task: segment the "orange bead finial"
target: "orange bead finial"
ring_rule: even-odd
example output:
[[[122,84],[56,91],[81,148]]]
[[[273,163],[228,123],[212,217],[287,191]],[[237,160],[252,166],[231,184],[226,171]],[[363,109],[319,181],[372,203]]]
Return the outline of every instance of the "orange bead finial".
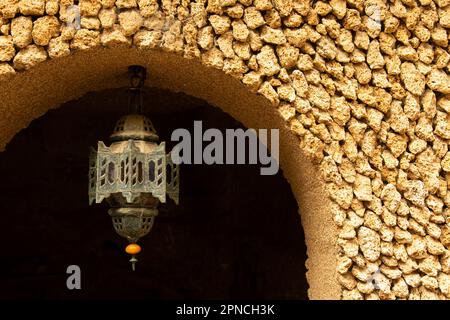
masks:
[[[141,247],[138,244],[132,243],[125,248],[125,250],[128,254],[132,255],[130,261],[132,264],[132,270],[135,271],[135,265],[138,260],[136,259],[135,255],[139,253],[141,251]]]
[[[128,254],[133,255],[137,254],[141,251],[141,247],[137,244],[133,243],[127,246],[125,250]]]

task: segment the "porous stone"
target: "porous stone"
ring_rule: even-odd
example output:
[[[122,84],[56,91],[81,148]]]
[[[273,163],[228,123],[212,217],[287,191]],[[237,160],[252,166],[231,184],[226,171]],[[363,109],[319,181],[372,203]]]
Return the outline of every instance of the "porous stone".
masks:
[[[380,237],[377,232],[373,230],[363,226],[358,230],[358,242],[361,250],[365,258],[369,261],[375,261],[379,258],[381,250]]]
[[[363,201],[371,201],[372,197],[372,193],[371,182],[370,178],[367,177],[359,174],[357,174],[355,180],[355,184],[354,193],[357,199]]]
[[[80,14],[83,16],[97,16],[102,5],[100,1],[101,0],[79,0],[79,4]],[[119,6],[119,5],[122,0],[117,0],[115,4]]]
[[[17,0],[0,0],[0,14],[3,18],[8,19],[14,18],[18,11],[19,7],[19,1]]]
[[[26,70],[47,59],[65,57],[77,50],[85,50],[100,45],[106,47],[133,46],[142,50],[161,50],[178,54],[187,59],[197,58],[204,66],[218,69],[242,81],[249,90],[263,96],[274,106],[276,113],[299,140],[298,144],[306,156],[319,168],[332,204],[331,208],[333,220],[338,227],[337,269],[344,299],[410,299],[449,298],[450,255],[448,251],[450,242],[450,191],[450,156],[448,144],[450,140],[450,93],[448,40],[450,21],[449,0],[395,0],[388,4],[380,0],[357,1],[333,0],[329,1],[251,0],[172,1],[136,0],[0,0],[0,80],[9,79],[18,71]],[[365,281],[376,271],[380,273],[379,283]],[[76,13],[78,8],[82,17],[68,17],[69,8]],[[70,18],[80,19],[80,25],[70,23]]]
[[[8,79],[16,73],[14,68],[9,64],[7,63],[0,63],[0,80],[4,80]]]
[[[11,61],[14,57],[16,52],[14,46],[13,38],[10,36],[0,36],[0,62]]]
[[[117,25],[110,29],[106,30],[101,34],[100,39],[101,44],[106,47],[110,47],[127,46],[131,45],[131,39],[128,39],[123,33],[121,28]]]
[[[23,48],[27,46],[32,43],[32,38],[33,22],[31,17],[20,16],[12,20],[11,25],[11,35],[13,39],[14,45],[18,48]]]
[[[49,42],[47,51],[50,58],[59,58],[64,57],[70,55],[70,45],[68,41],[64,41],[61,36],[50,40]]]
[[[100,11],[98,16],[102,27],[107,29],[108,28],[112,28],[115,23],[116,23],[117,19],[117,15],[114,9],[110,8],[106,9],[103,9]]]
[[[45,11],[45,0],[20,0],[19,3],[18,7],[21,14],[26,15],[36,16],[40,16],[44,15]]]
[[[450,75],[438,69],[433,69],[429,74],[427,77],[427,84],[432,90],[440,92],[445,94],[449,94],[450,92]]]
[[[47,58],[47,52],[43,47],[37,46],[33,44],[26,47],[26,48],[22,49],[18,52],[14,58],[13,62],[15,70],[27,70],[41,62],[45,61]]]
[[[258,64],[260,68],[260,72],[265,75],[269,76],[277,74],[280,70],[281,68],[278,62],[278,60],[272,47],[265,45],[261,50],[256,56]]]
[[[42,46],[48,45],[49,41],[53,38],[58,36],[60,32],[60,24],[58,20],[55,16],[45,16],[35,20],[33,24],[32,37],[35,44]]]
[[[425,88],[425,79],[424,75],[419,72],[413,63],[406,62],[401,65],[401,78],[405,86],[405,89],[412,93],[413,95],[420,96],[424,92]]]
[[[128,10],[120,13],[119,13],[118,17],[120,24],[120,25],[123,29],[123,34],[126,36],[131,36],[137,32],[141,27],[143,24],[143,18],[139,12],[138,10]]]
[[[425,199],[428,194],[428,193],[423,182],[419,180],[412,180],[407,182],[406,188],[404,193],[404,197],[410,201],[415,205],[420,206],[424,206],[425,204]]]
[[[154,31],[144,30],[140,30],[134,35],[133,40],[133,44],[137,46],[138,48],[143,49],[150,49],[154,48],[159,47],[162,39],[162,34],[160,31],[152,30]]]
[[[70,46],[72,49],[81,50],[85,50],[96,46],[100,44],[100,33],[97,31],[90,30],[84,29],[79,29],[75,34],[71,42]]]
[[[230,19],[227,16],[213,15],[209,17],[209,21],[214,30],[215,33],[220,35],[226,32],[230,29],[231,25]]]

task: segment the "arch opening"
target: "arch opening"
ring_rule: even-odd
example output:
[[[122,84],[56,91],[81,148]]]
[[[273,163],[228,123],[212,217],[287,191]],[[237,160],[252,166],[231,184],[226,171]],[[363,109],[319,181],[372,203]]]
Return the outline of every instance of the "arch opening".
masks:
[[[4,153],[0,154],[0,173],[5,183],[0,187],[1,193],[8,196],[10,203],[0,204],[1,209],[10,213],[9,226],[0,236],[0,241],[4,243],[13,238],[15,245],[27,249],[17,254],[12,247],[4,251],[1,258],[4,298],[47,298],[70,299],[75,295],[61,285],[67,276],[63,271],[70,264],[79,265],[83,273],[83,291],[74,296],[85,299],[99,298],[214,299],[307,299],[307,284],[305,274],[306,249],[297,204],[288,184],[280,172],[273,176],[260,176],[257,165],[182,165],[181,203],[176,207],[171,201],[161,207],[153,230],[139,242],[145,250],[139,255],[138,272],[131,273],[123,247],[127,244],[114,233],[105,205],[89,207],[86,190],[86,173],[88,169],[88,148],[100,137],[106,142],[117,119],[127,109],[125,90],[115,89],[89,94],[76,101],[71,101],[35,120],[15,137]],[[190,129],[194,120],[199,119],[205,128],[230,129],[245,128],[231,117],[199,100],[157,89],[151,89],[146,92],[146,113],[153,120],[161,138],[171,145],[170,134],[174,127]]]
[[[258,128],[280,128],[280,165],[300,208],[302,224],[305,231],[308,259],[306,264],[308,269],[309,297],[315,299],[325,298],[336,299],[340,297],[340,290],[335,278],[335,244],[336,231],[329,209],[329,201],[322,184],[318,178],[317,170],[301,151],[297,137],[286,128],[283,120],[277,111],[266,99],[251,92],[238,81],[218,70],[207,68],[192,60],[187,60],[173,54],[153,51],[141,51],[131,48],[97,49],[78,52],[69,57],[43,63],[28,71],[17,75],[5,85],[4,97],[9,101],[8,106],[3,102],[2,109],[5,115],[0,122],[0,130],[5,133],[0,143],[2,149],[13,136],[33,120],[46,112],[50,106],[56,106],[79,97],[89,91],[97,91],[108,88],[116,88],[126,85],[124,75],[127,65],[140,64],[148,68],[150,79],[150,85],[184,93],[204,100],[228,113],[247,127]]]

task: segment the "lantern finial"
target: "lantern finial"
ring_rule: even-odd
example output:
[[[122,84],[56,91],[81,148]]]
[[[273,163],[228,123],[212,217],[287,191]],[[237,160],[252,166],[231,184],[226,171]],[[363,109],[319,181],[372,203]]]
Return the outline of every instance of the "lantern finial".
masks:
[[[137,254],[141,251],[141,247],[137,244],[136,243],[132,243],[127,246],[125,250],[127,253],[131,255],[131,257],[130,261],[132,265],[132,270],[135,271],[135,265],[138,260],[136,258],[136,254]]]

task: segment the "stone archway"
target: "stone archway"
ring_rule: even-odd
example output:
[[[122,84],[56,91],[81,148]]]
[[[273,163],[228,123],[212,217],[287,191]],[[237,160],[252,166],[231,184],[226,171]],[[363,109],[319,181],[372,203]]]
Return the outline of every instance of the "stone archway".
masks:
[[[64,102],[78,98],[90,91],[127,86],[125,73],[128,65],[139,64],[147,67],[149,75],[149,83],[154,86],[188,94],[202,99],[220,108],[248,127],[257,128],[280,128],[280,165],[284,175],[290,184],[299,206],[308,254],[307,267],[307,279],[310,287],[308,295],[313,299],[339,299],[340,291],[335,275],[336,261],[336,245],[337,231],[330,212],[331,205],[325,191],[324,185],[318,177],[318,169],[302,151],[297,136],[287,128],[279,112],[263,97],[249,91],[242,83],[218,70],[204,66],[194,60],[183,59],[174,54],[157,51],[145,51],[129,48],[102,49],[100,48],[76,53],[68,57],[41,64],[26,72],[18,74],[8,82],[3,83],[2,98],[9,103],[2,106],[2,112],[5,116],[0,120],[0,129],[3,134],[0,143],[2,150],[17,132],[26,127],[34,119],[41,116],[52,107],[58,106]]]
[[[48,109],[90,91],[121,86],[123,69],[130,64],[147,65],[154,86],[184,92],[220,107],[248,127],[278,127],[281,131],[281,166],[299,203],[308,249],[310,298],[379,299],[450,299],[450,103],[450,85],[448,44],[449,16],[448,1],[363,1],[257,0],[0,0],[0,133],[0,151],[15,134]],[[376,272],[381,276],[383,286],[374,286],[370,281]]]

